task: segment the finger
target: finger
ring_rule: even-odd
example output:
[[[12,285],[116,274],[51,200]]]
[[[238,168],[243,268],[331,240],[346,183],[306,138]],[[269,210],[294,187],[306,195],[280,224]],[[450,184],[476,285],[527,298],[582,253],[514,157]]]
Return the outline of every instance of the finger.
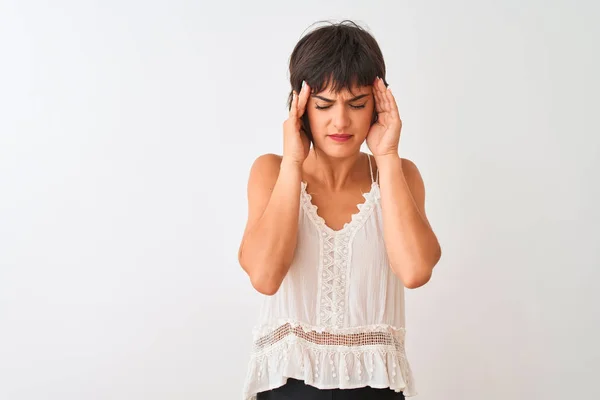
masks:
[[[374,85],[372,90],[374,98],[375,105],[375,109],[377,113],[381,113],[383,110],[381,106],[381,100],[379,92],[376,87],[376,85]]]
[[[378,76],[373,84],[372,89],[374,97],[375,102],[376,110],[378,113],[383,112],[383,108],[382,107],[383,101],[381,97],[381,92],[379,88],[379,79]]]
[[[386,111],[385,104],[386,103],[381,88],[381,83],[380,78],[377,78],[376,82],[374,86],[374,93],[376,97],[377,111],[378,113],[382,113]]]
[[[388,99],[388,102],[390,106],[391,112],[394,113],[399,116],[399,111],[397,105],[397,103],[393,94],[391,88],[388,87],[386,95]]]
[[[306,105],[307,105],[311,90],[310,89],[309,85],[304,80],[303,82],[304,84],[301,90],[300,94],[298,98],[298,109],[297,116],[298,118],[302,117],[306,109]]]
[[[379,88],[381,92],[380,96],[381,96],[382,105],[381,106],[384,112],[388,112],[391,111],[391,106],[388,99],[387,93],[388,91],[383,80],[380,77]]]
[[[290,120],[292,118],[296,118],[297,114],[298,102],[298,97],[295,91],[293,91],[293,94],[292,101],[289,113]]]

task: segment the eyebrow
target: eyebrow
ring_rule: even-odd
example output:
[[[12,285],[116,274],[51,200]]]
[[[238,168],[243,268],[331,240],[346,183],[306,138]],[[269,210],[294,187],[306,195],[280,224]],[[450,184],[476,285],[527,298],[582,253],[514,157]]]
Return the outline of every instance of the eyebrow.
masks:
[[[314,97],[326,102],[330,103],[334,103],[335,101],[335,100],[327,98],[317,95],[312,95],[312,97]],[[369,96],[369,94],[363,94],[358,96],[357,96],[347,101],[348,102],[353,102],[363,98],[367,96]]]

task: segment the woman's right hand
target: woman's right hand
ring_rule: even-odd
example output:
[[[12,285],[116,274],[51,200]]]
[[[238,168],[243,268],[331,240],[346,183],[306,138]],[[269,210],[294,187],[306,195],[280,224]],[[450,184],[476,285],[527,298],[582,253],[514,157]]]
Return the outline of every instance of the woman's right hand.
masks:
[[[306,107],[310,93],[310,87],[305,81],[299,95],[294,91],[288,119],[283,123],[284,137],[284,144],[283,159],[301,165],[308,156],[310,148],[310,142],[305,133],[301,130],[302,126],[301,118],[305,112]]]

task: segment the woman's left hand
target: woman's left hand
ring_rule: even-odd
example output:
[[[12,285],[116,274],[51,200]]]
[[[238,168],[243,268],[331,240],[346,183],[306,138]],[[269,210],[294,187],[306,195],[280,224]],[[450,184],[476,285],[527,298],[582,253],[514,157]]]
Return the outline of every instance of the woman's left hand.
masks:
[[[382,156],[390,154],[398,154],[399,142],[402,124],[395,99],[389,88],[387,88],[381,78],[376,78],[372,89],[374,94],[376,110],[378,117],[377,122],[371,126],[366,138],[367,145],[374,156]]]

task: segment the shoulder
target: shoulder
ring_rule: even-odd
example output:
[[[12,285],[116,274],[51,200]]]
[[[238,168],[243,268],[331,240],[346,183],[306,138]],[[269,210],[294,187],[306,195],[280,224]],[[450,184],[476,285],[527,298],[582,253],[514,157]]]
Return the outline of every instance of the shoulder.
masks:
[[[276,154],[270,153],[259,155],[254,161],[251,168],[251,172],[256,173],[263,175],[278,174],[281,164],[282,160],[282,156]]]
[[[420,210],[424,213],[425,193],[425,187],[423,179],[421,174],[416,164],[411,160],[402,157],[402,169],[404,177],[410,191]]]
[[[403,177],[407,184],[412,194],[418,202],[424,201],[425,190],[424,183],[419,169],[415,163],[410,159],[400,157]]]
[[[275,168],[279,169],[282,161],[282,156],[276,154],[270,153],[266,153],[268,154],[263,154],[259,156],[255,159],[253,163],[252,168],[267,169],[271,169]]]
[[[401,158],[402,165],[402,169],[406,179],[413,178],[420,178],[421,176],[420,172],[417,166],[412,160],[405,158]]]
[[[274,185],[277,179],[281,165],[282,160],[282,156],[276,154],[268,153],[259,156],[254,160],[250,170],[249,185],[270,186]]]
[[[423,190],[423,180],[419,169],[416,164],[412,160],[405,158],[401,158],[402,163],[402,167],[403,175],[412,191],[416,190],[421,191]]]
[[[401,158],[401,163],[402,169],[405,179],[413,181],[417,179],[417,181],[421,179],[421,175],[419,170],[416,164],[411,160],[407,158]],[[378,168],[375,164],[374,169]]]

